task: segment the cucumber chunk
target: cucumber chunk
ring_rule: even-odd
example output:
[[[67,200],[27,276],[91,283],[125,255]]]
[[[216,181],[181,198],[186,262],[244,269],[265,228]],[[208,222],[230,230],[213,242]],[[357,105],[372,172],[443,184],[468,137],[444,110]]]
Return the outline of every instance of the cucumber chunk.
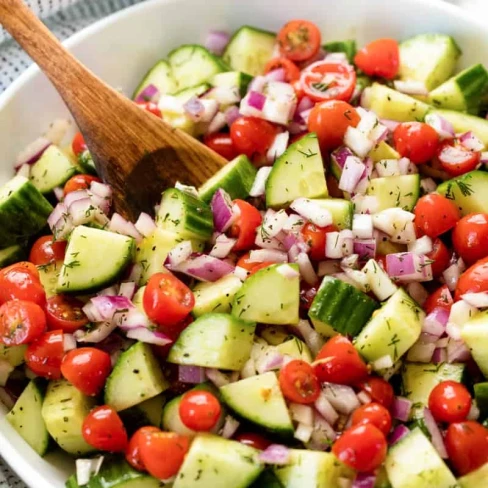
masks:
[[[311,352],[308,346],[301,340],[296,337],[292,338],[276,346],[276,349],[280,354],[289,356],[295,359],[299,359],[309,363],[313,362],[313,357]]]
[[[138,96],[147,86],[152,85],[158,89],[161,95],[170,94],[174,93],[178,87],[173,75],[170,64],[165,60],[160,60],[147,72],[133,94],[133,99],[136,99]]]
[[[487,484],[488,476],[488,462],[479,468],[464,476],[463,476],[457,480],[461,488],[485,488]]]
[[[477,314],[464,324],[461,330],[461,337],[469,348],[476,363],[485,377],[488,378],[488,310]]]
[[[224,403],[238,415],[243,418],[270,431],[286,435],[293,435],[293,426],[287,406],[279,385],[277,377],[274,372],[268,372],[266,373],[250,377],[221,387],[220,390]]]
[[[46,453],[49,445],[49,435],[42,414],[42,406],[45,387],[42,379],[36,378],[29,383],[20,396],[11,411],[7,414],[6,419],[26,442],[41,456]]]
[[[160,428],[162,423],[163,408],[166,400],[163,394],[160,394],[119,413],[129,435],[131,435],[140,428],[146,426],[154,426]]]
[[[328,53],[343,53],[346,55],[349,62],[352,63],[356,54],[357,49],[355,40],[345,40],[341,41],[332,41],[324,44],[323,49]]]
[[[134,238],[107,231],[83,226],[77,226],[72,233],[59,277],[57,289],[58,293],[88,292],[97,290],[117,280],[131,261],[135,244]]]
[[[158,395],[168,388],[169,384],[163,375],[160,366],[149,345],[141,342],[137,342],[126,351],[121,354],[110,375],[107,380],[105,387],[105,403],[111,406],[117,411],[124,410],[145,401]]]
[[[365,194],[376,197],[378,205],[377,212],[393,207],[398,207],[408,211],[412,211],[420,195],[420,178],[419,174],[406,175],[392,176],[371,179]]]
[[[275,162],[266,183],[266,206],[276,208],[285,207],[298,197],[313,198],[328,197],[328,192],[325,177],[325,172],[317,137],[315,133],[310,133],[291,145]]]
[[[13,245],[0,250],[0,269],[9,265],[23,260],[26,256],[25,250],[19,245]]]
[[[476,383],[474,386],[474,393],[477,405],[480,411],[480,419],[483,420],[488,417],[488,382],[481,383]]]
[[[260,270],[248,278],[234,298],[232,306],[232,314],[243,320],[268,324],[282,325],[299,323],[299,286],[300,278],[298,272],[298,264],[276,264]],[[268,292],[272,290],[272,295]]]
[[[59,277],[63,262],[59,261],[45,265],[37,266],[41,283],[45,291],[47,299],[57,294],[57,285]]]
[[[249,488],[284,488],[284,485],[280,482],[272,470],[267,469],[261,473],[261,474]]]
[[[327,210],[331,215],[334,226],[335,224],[340,230],[347,229],[351,229],[352,225],[354,210],[354,204],[350,201],[344,199],[334,198],[329,198],[325,199],[313,199],[314,203],[319,205],[323,209]]]
[[[0,343],[0,360],[4,360],[8,362],[11,366],[16,367],[24,363],[24,356],[27,349],[27,345],[10,346],[6,346]]]
[[[385,159],[400,159],[401,157],[399,153],[394,149],[390,145],[383,141],[381,141],[371,150],[368,156],[372,159],[374,163],[378,162]]]
[[[211,81],[212,86],[217,87],[221,87],[232,88],[237,87],[241,96],[244,97],[247,91],[248,86],[252,79],[252,76],[242,72],[236,71],[229,71],[231,72],[219,73],[214,76]]]
[[[198,317],[207,313],[215,312],[222,313],[230,313],[232,301],[235,295],[242,286],[242,282],[235,275],[229,274],[214,282],[202,282],[196,285],[192,290],[195,298],[195,304],[192,311],[193,317]]]

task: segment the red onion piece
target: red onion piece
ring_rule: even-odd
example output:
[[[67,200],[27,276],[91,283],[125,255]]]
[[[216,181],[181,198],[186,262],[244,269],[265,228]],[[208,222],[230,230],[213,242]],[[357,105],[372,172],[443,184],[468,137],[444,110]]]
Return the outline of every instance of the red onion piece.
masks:
[[[263,111],[264,105],[266,101],[266,96],[259,92],[255,91],[250,91],[247,98],[247,102],[249,106],[259,111]]]
[[[429,363],[433,360],[433,356],[436,350],[436,347],[434,343],[423,343],[417,342],[408,350],[407,357],[409,361],[425,363]]]
[[[425,425],[431,436],[431,441],[433,445],[442,459],[447,459],[448,455],[441,432],[431,412],[428,408],[424,408],[424,417]]]
[[[455,137],[455,132],[453,127],[451,123],[446,119],[437,114],[427,114],[425,117],[425,123],[426,123],[436,130],[442,140],[447,139],[451,139]]]
[[[151,102],[157,103],[160,96],[160,92],[158,88],[153,84],[149,84],[136,96],[135,101],[136,103]]]
[[[365,158],[374,146],[374,142],[369,139],[366,135],[356,128],[349,126],[346,131],[344,138],[344,144],[352,150],[357,156],[361,158]]]
[[[226,32],[218,30],[211,30],[207,35],[204,45],[207,49],[218,56],[222,55],[230,39],[230,35]]]
[[[424,83],[419,81],[413,80],[405,80],[407,81],[399,80],[394,80],[394,86],[397,91],[410,95],[414,95],[427,96],[429,92],[427,88]]]
[[[231,126],[240,116],[239,109],[238,107],[233,105],[227,108],[224,113],[225,119],[228,126]]]
[[[322,336],[313,329],[308,320],[300,320],[296,327],[302,337],[314,356],[317,354],[324,344],[325,340]]]
[[[134,306],[131,301],[127,298],[123,296],[109,296],[105,295],[103,296],[99,296],[93,297],[90,301],[96,309],[101,320],[104,321],[112,320],[113,316],[117,312],[128,310],[134,308]]]
[[[451,339],[448,343],[447,348],[447,362],[451,363],[460,362],[467,362],[471,358],[471,354],[469,349],[463,341],[461,340],[456,341]]]
[[[212,249],[209,254],[210,256],[222,259],[227,257],[230,253],[237,240],[237,239],[227,237],[225,234],[220,234],[217,238],[215,243]]]
[[[327,399],[324,393],[321,391],[317,399],[314,404],[316,409],[328,423],[332,426],[336,423],[339,418],[339,414],[335,410],[331,404]]]
[[[274,140],[267,153],[267,162],[272,163],[284,153],[288,145],[289,139],[289,132],[285,131],[280,133],[276,135]]]
[[[423,324],[422,329],[423,332],[439,337],[444,333],[448,320],[449,316],[449,312],[444,309],[437,307],[430,313],[426,317]]]
[[[232,438],[237,431],[240,425],[240,422],[228,414],[225,418],[225,421],[220,435],[224,438],[228,439]]]
[[[51,145],[51,141],[45,137],[40,137],[31,143],[24,149],[18,154],[14,168],[16,169],[20,168],[23,164],[31,165],[35,163],[42,155],[47,148]]]
[[[185,365],[178,365],[178,381],[184,383],[191,384],[195,384],[202,383],[206,380],[205,369],[199,366]]]
[[[474,151],[482,151],[485,146],[481,141],[472,131],[468,131],[460,136],[459,139],[460,143],[467,149]]]
[[[195,96],[192,96],[188,101],[184,103],[183,107],[186,113],[192,120],[196,122],[200,121],[204,113],[205,109],[204,105],[203,105],[202,101]]]
[[[266,464],[279,465],[287,465],[290,461],[290,456],[291,454],[289,449],[287,446],[276,444],[272,444],[259,454],[259,459],[262,463]]]
[[[267,82],[266,78],[263,76],[256,76],[250,83],[248,87],[248,93],[252,92],[250,91],[262,92],[263,89]]]
[[[169,267],[176,267],[185,261],[191,256],[193,252],[192,245],[191,241],[183,241],[176,246],[169,252],[165,262]]]
[[[142,236],[146,237],[152,234],[156,228],[156,225],[154,220],[148,213],[142,212],[137,220],[134,225],[136,229]]]
[[[88,331],[78,330],[73,334],[77,342],[90,343],[98,343],[106,339],[116,328],[117,324],[111,321],[106,321],[97,323],[96,327]]]
[[[359,260],[364,261],[375,258],[376,252],[376,241],[373,237],[373,239],[354,239],[353,244],[353,253],[359,255]]]
[[[353,389],[349,386],[330,383],[323,383],[323,389],[324,395],[336,411],[343,414],[348,415],[360,406],[360,403]]]
[[[298,254],[296,261],[298,264],[301,276],[309,285],[315,285],[319,280],[308,255],[308,254],[302,252]]]
[[[67,333],[63,334],[63,349],[65,353],[71,350],[76,349],[76,340],[73,334],[65,334]]]
[[[410,430],[404,425],[401,424],[396,427],[395,427],[393,431],[388,438],[388,442],[390,446],[392,446],[410,433]]]
[[[354,153],[347,147],[346,146],[342,146],[334,150],[331,154],[331,160],[332,164],[335,164],[342,170],[348,157],[354,157]]]
[[[120,285],[119,292],[118,294],[123,297],[127,298],[128,300],[132,300],[136,290],[136,283],[133,281],[125,281],[127,282],[122,282]]]
[[[137,328],[130,329],[127,333],[127,337],[142,342],[146,343],[160,346],[164,346],[172,343],[173,342],[169,337],[162,333],[158,331],[153,331],[145,327],[135,327]]]
[[[193,253],[189,258],[175,267],[167,265],[172,271],[182,272],[183,273],[203,281],[213,282],[234,271],[235,266],[214,257],[198,253]]]
[[[328,210],[323,208],[316,202],[312,200],[305,198],[299,198],[294,200],[290,206],[293,210],[303,217],[315,224],[321,227],[325,227],[333,223],[333,219],[331,214]]]
[[[362,176],[364,173],[365,167],[362,161],[358,158],[354,156],[349,156],[346,160],[343,169],[339,183],[339,189],[340,189],[349,193],[353,193]]]
[[[274,81],[285,82],[286,80],[286,73],[284,69],[283,68],[279,68],[271,71],[264,75],[265,79],[268,81]]]
[[[329,445],[337,438],[337,434],[329,422],[322,417],[318,412],[314,412],[314,416],[313,431],[311,436],[311,440],[307,443],[306,447],[310,449],[321,451],[326,451],[329,449]]]
[[[235,218],[232,207],[232,201],[228,193],[224,190],[219,188],[214,194],[211,201],[211,207],[213,214],[214,225],[217,232],[224,232],[233,222]]]
[[[109,228],[110,231],[114,232],[134,238],[138,242],[142,241],[142,236],[136,228],[133,223],[128,221],[119,214],[114,212],[110,221]]]
[[[446,349],[442,348],[435,348],[431,359],[432,363],[436,364],[440,364],[446,362],[447,360],[447,353]]]
[[[376,481],[376,475],[372,474],[358,473],[352,485],[352,488],[374,488]]]
[[[468,293],[461,296],[462,299],[470,305],[477,308],[484,308],[488,307],[488,292],[479,292],[477,293]]]
[[[412,406],[412,402],[406,398],[397,396],[394,400],[391,409],[391,413],[394,418],[399,420],[403,422],[407,422],[409,418]]]
[[[262,166],[258,171],[249,194],[252,197],[259,197],[265,195],[265,186],[270,173],[272,169],[270,166]]]
[[[250,251],[250,255],[248,259],[249,262],[261,263],[267,261],[279,263],[279,262],[284,263],[288,262],[288,256],[286,252],[277,250],[269,249],[262,249],[258,250],[254,250]]]
[[[217,369],[213,368],[207,368],[205,371],[206,376],[213,384],[219,388],[226,385],[231,383],[232,382],[230,377]]]
[[[134,306],[126,311],[122,310],[117,311],[114,315],[112,321],[122,330],[126,332],[132,329],[137,328],[148,328],[152,325],[148,318],[146,314]]]

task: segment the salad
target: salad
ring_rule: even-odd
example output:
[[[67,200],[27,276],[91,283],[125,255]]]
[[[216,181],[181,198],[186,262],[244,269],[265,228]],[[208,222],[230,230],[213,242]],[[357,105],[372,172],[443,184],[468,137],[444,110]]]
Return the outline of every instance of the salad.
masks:
[[[56,121],[47,132],[18,155],[15,175],[0,191],[0,394],[10,411],[6,419],[41,457],[53,446],[74,456],[73,473],[66,488],[152,488],[166,486],[177,488],[486,488],[488,479],[488,171],[488,119],[488,73],[481,64],[455,71],[461,52],[454,39],[444,34],[423,34],[406,40],[378,39],[357,49],[354,39],[326,43],[314,22],[293,19],[276,34],[245,25],[232,35],[211,31],[204,45],[185,45],[173,50],[144,76],[132,99],[144,109],[198,138],[230,162],[199,189],[180,183],[164,190],[153,216],[143,213],[132,223],[111,208],[111,189],[97,177],[95,165],[80,133],[64,145],[68,122]]]

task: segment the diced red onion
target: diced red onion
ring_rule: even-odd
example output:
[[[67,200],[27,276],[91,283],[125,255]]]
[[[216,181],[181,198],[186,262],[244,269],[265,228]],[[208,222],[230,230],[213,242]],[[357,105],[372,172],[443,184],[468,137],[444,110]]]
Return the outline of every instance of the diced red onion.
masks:
[[[90,185],[90,191],[95,194],[103,198],[111,198],[113,193],[113,192],[110,186],[96,181],[93,181]]]
[[[267,162],[272,163],[284,153],[288,145],[289,139],[289,135],[290,135],[288,131],[284,131],[276,135],[267,153]]]
[[[74,226],[85,224],[93,221],[94,217],[93,210],[95,210],[93,206],[90,198],[84,198],[73,202],[68,209],[70,215]]]
[[[320,277],[328,275],[333,275],[340,272],[341,270],[340,264],[338,261],[334,260],[325,260],[327,261],[323,261],[319,262],[317,275]]]
[[[334,163],[342,170],[348,157],[355,157],[354,153],[347,147],[345,146],[341,146],[335,150],[331,153],[331,159],[333,163]]]
[[[211,30],[207,35],[204,45],[207,49],[218,56],[222,55],[230,39],[230,35],[226,32],[218,30]]]
[[[353,389],[349,386],[330,383],[323,383],[323,391],[326,398],[337,412],[348,415],[360,406],[360,403]]]
[[[400,126],[400,122],[392,120],[386,119],[380,119],[380,123],[383,125],[384,125],[392,132],[396,129],[399,124]]]
[[[433,247],[433,243],[432,239],[428,236],[422,236],[412,243],[408,244],[408,251],[418,255],[424,255],[428,254],[432,251]]]
[[[215,87],[208,91],[204,96],[205,98],[200,98],[205,109],[205,113],[202,118],[202,121],[209,122],[217,112],[219,107],[239,103],[241,99],[240,91],[238,86],[218,86],[220,87]]]
[[[445,329],[449,318],[449,312],[442,308],[436,307],[432,312],[428,314],[424,320],[422,327],[422,332],[433,335],[439,337],[445,333]]]
[[[486,151],[485,151],[481,153],[480,162],[483,164],[487,164],[488,162],[488,152]]]
[[[311,426],[313,425],[314,417],[314,412],[311,406],[295,403],[290,403],[289,408],[292,419],[300,423]]]
[[[206,131],[206,134],[212,134],[219,131],[224,128],[227,124],[226,116],[221,112],[217,112],[209,124]]]
[[[393,360],[391,356],[387,354],[372,362],[371,363],[372,368],[377,371],[380,370],[391,368],[394,364]]]
[[[58,219],[58,221],[51,228],[52,232],[55,237],[55,240],[60,241],[66,240],[69,235],[74,228],[74,224],[72,220],[70,214],[64,215]]]
[[[407,360],[415,362],[428,363],[432,360],[436,347],[434,343],[426,343],[428,344],[417,342],[409,349],[407,355]]]
[[[363,214],[355,214],[353,217],[353,223],[352,227],[353,237],[356,239],[371,239],[373,236],[373,221],[371,215]]]
[[[363,390],[359,392],[358,391],[357,396],[359,401],[364,405],[372,402],[372,397],[365,391]]]
[[[436,344],[439,339],[439,337],[437,336],[425,333],[421,333],[418,340],[420,344],[421,343],[426,344],[432,343]]]
[[[353,193],[362,176],[364,173],[365,167],[362,161],[358,158],[354,156],[349,156],[346,160],[343,169],[339,182],[339,189],[340,189],[349,193]]]
[[[71,125],[70,121],[66,119],[55,119],[50,125],[47,131],[45,132],[44,137],[49,140],[53,144],[59,146],[62,144],[65,137]]]
[[[49,226],[52,230],[57,222],[64,216],[69,216],[67,207],[62,203],[58,203],[49,216],[47,220],[47,222]]]
[[[132,300],[133,297],[135,293],[136,287],[136,283],[133,281],[125,281],[127,282],[122,282],[120,285],[119,291],[119,295],[128,299],[128,300]]]
[[[430,361],[435,364],[439,364],[443,363],[447,361],[447,352],[445,348],[438,348],[436,347],[433,353]]]
[[[264,105],[266,101],[266,96],[259,92],[255,91],[250,91],[247,96],[247,102],[249,106],[259,111],[263,111]]]
[[[447,459],[448,457],[447,451],[445,446],[441,432],[431,412],[428,408],[424,408],[424,419],[425,425],[431,436],[431,441],[433,445],[442,459]]]
[[[345,229],[339,232],[329,232],[326,241],[326,245],[325,254],[327,258],[334,259],[340,259],[353,253],[353,243],[354,241],[352,231],[348,229]]]
[[[359,106],[356,110],[359,116],[360,114],[360,121],[356,127],[359,131],[368,136],[372,129],[378,124],[378,120],[374,112],[365,109]]]
[[[260,461],[265,464],[278,465],[287,465],[290,461],[291,457],[291,453],[288,447],[284,445],[272,444],[263,451],[258,456]]]
[[[301,335],[314,356],[319,352],[325,342],[325,340],[320,334],[315,331],[307,320],[299,320],[298,324],[295,326]]]
[[[352,197],[352,201],[355,206],[355,214],[375,214],[378,210],[379,204],[378,197],[374,195],[367,195],[357,194]]]
[[[232,201],[228,193],[220,187],[214,194],[211,201],[211,207],[213,214],[214,225],[217,232],[225,232],[235,219],[235,216],[232,209]]]
[[[151,102],[158,103],[160,96],[160,92],[158,88],[153,84],[149,84],[139,93],[135,99],[135,103]]]
[[[472,131],[468,131],[460,136],[459,140],[462,146],[472,151],[482,151],[485,147],[481,141]]]
[[[31,165],[35,163],[42,155],[47,148],[51,145],[51,141],[45,137],[39,137],[31,143],[24,149],[19,153],[16,159],[15,168],[16,169],[20,168],[23,164]]]
[[[277,237],[282,230],[284,226],[288,219],[287,213],[283,210],[276,212],[272,209],[268,209],[265,215],[262,223],[261,228],[258,232],[262,232],[269,238]]]
[[[466,345],[462,340],[449,340],[447,347],[447,362],[451,363],[460,362],[467,362],[471,358],[471,354],[469,349]]]
[[[91,298],[90,302],[95,308],[99,317],[104,321],[112,320],[113,316],[117,312],[128,310],[135,307],[134,306],[131,301],[127,298],[123,296],[111,296],[106,295],[102,296],[96,296]]]
[[[293,235],[298,236],[301,230],[305,223],[305,222],[302,216],[295,214],[290,214],[286,222],[283,226],[283,230],[289,234],[287,235]],[[292,245],[297,242],[293,242],[287,249]],[[285,246],[286,248],[286,243]]]
[[[25,178],[29,179],[30,175],[30,165],[26,164],[23,164],[16,169],[16,176],[21,176]],[[58,199],[59,202],[62,198],[58,198],[58,196],[55,191],[56,196]],[[64,196],[64,192],[63,190],[63,194]]]
[[[129,274],[127,278],[128,280],[138,282],[141,278],[143,270],[142,264],[138,263],[134,263],[129,269]]]
[[[287,253],[282,251],[270,249],[261,249],[259,250],[254,250],[250,251],[250,255],[248,259],[249,263],[250,262],[260,263],[270,261],[268,262],[284,263],[288,262],[288,257]]]
[[[227,237],[225,234],[222,234],[217,237],[215,244],[209,254],[210,256],[223,259],[229,255],[237,240],[237,239]]]
[[[315,412],[314,417],[314,421],[313,430],[310,442],[305,446],[310,449],[321,451],[327,451],[330,443],[336,440],[337,434],[329,422],[322,417],[318,412]]]
[[[183,273],[203,281],[213,282],[234,271],[234,266],[226,262],[208,255],[197,253],[193,253],[188,259],[176,266],[167,265],[167,267],[173,271],[175,271]]]
[[[214,368],[208,368],[205,370],[206,376],[213,384],[219,388],[226,385],[231,383],[229,376]]]
[[[96,324],[96,327],[87,331],[82,330],[78,330],[73,334],[77,342],[90,343],[99,343],[105,339],[114,331],[117,326],[117,324],[111,321],[106,321],[104,322],[100,322]]]
[[[447,348],[448,344],[451,339],[448,337],[444,337],[437,339],[437,341],[435,343],[437,348]]]
[[[69,334],[65,333],[64,335],[63,333],[63,349],[65,353],[71,350],[76,349],[76,342],[75,338],[73,334]]]
[[[253,78],[248,87],[248,93],[252,92],[250,91],[262,92],[262,91],[264,87],[267,82],[266,78],[263,76],[257,76]]]
[[[376,481],[376,475],[372,474],[358,473],[352,485],[352,488],[374,488]]]
[[[111,218],[109,226],[109,230],[120,234],[132,237],[138,242],[140,242],[143,236],[141,235],[132,222],[128,221],[119,214],[118,213],[114,213]]]
[[[478,293],[467,293],[461,296],[462,299],[470,305],[477,308],[484,308],[488,307],[488,292],[480,292]]]
[[[436,130],[442,140],[447,139],[451,139],[455,137],[455,132],[451,122],[437,114],[433,113],[430,113],[425,116],[425,123],[426,123]]]
[[[339,415],[321,390],[317,399],[314,404],[316,409],[332,427],[335,424],[339,418]]]
[[[64,197],[64,191],[62,187],[55,187],[53,190],[53,192],[58,202],[62,201]],[[16,174],[20,174],[20,170],[21,170],[26,167],[29,171],[29,167],[27,165],[23,165]],[[25,175],[22,175],[28,178],[29,176],[29,174]]]
[[[346,131],[344,138],[344,144],[352,150],[355,154],[361,158],[365,158],[374,146],[374,142],[372,141],[364,134],[359,130],[351,126],[349,126]]]
[[[402,172],[400,169],[399,160],[397,159],[385,159],[381,160],[375,164],[375,168],[377,172],[379,177],[397,176],[402,174],[406,174],[406,171]]]
[[[373,239],[354,239],[353,244],[353,253],[358,255],[360,260],[364,261],[365,260],[374,259],[376,254],[376,241],[373,237]]]
[[[266,166],[262,166],[258,171],[249,194],[252,197],[257,197],[265,195],[265,186],[270,173],[273,167]]]
[[[302,252],[298,254],[296,261],[298,264],[301,276],[308,284],[313,285],[318,282],[318,277],[309,258],[308,254]]]
[[[225,119],[228,126],[230,126],[240,117],[239,108],[234,105],[227,108],[224,113]]]
[[[352,254],[346,257],[345,257],[341,260],[340,265],[343,270],[347,268],[348,269],[358,270],[359,255],[357,254]]]
[[[279,369],[283,366],[283,362],[284,358],[283,355],[273,348],[269,347],[270,348],[265,348],[264,353],[259,356],[255,361],[255,368],[258,374],[263,374],[267,372]]]
[[[436,183],[432,178],[428,177],[429,178],[422,178],[420,184],[422,190],[426,193],[431,193],[435,192],[437,188],[437,184]]]
[[[283,264],[277,268],[277,272],[282,276],[287,279],[291,280],[296,278],[299,276],[299,272],[287,264]]]
[[[91,199],[90,198],[90,193],[86,190],[79,190],[68,193],[65,197],[63,203],[66,207],[70,207],[71,204],[79,200]]]
[[[476,404],[473,402],[470,410],[467,417],[468,420],[474,420],[474,421],[478,420],[480,415],[480,411]]]
[[[237,431],[240,425],[240,422],[233,417],[229,415],[226,415],[224,424],[220,435],[224,438],[228,439],[232,438]]]
[[[432,278],[426,275],[426,268],[430,267],[430,264],[426,263],[425,256],[419,256],[408,251],[407,253],[394,253],[386,255],[386,263],[388,275],[393,278],[403,281],[425,281]]]
[[[390,132],[390,130],[385,126],[380,123],[378,123],[371,131],[369,135],[370,140],[377,144],[382,141],[386,140],[387,139]]]
[[[300,113],[304,111],[309,110],[314,107],[315,103],[307,96],[303,96],[305,97],[302,97],[298,104],[296,109],[297,113]]]
[[[189,259],[193,252],[192,245],[191,241],[183,241],[175,246],[168,254],[165,262],[170,268],[177,267],[188,259]]]
[[[172,343],[173,341],[167,336],[161,332],[155,330],[151,330],[145,327],[135,327],[137,328],[130,329],[127,333],[127,337],[142,342],[159,346],[164,346]]]
[[[313,432],[313,428],[311,425],[307,425],[302,423],[298,423],[294,433],[294,438],[304,443],[306,443],[310,441]]]
[[[456,340],[456,341],[461,340],[461,327],[455,323],[449,321],[446,327],[446,332],[451,339]]]
[[[77,484],[81,486],[88,484],[91,478],[95,476],[99,473],[101,467],[104,460],[104,456],[100,456],[92,459],[76,459],[76,476]]]
[[[282,251],[286,249],[281,241],[278,237],[270,238],[266,236],[263,232],[257,232],[256,234],[255,245],[261,248],[266,249],[274,249]]]
[[[146,237],[152,234],[156,228],[156,225],[154,220],[148,213],[142,212],[137,220],[134,225],[136,229],[142,236]]]
[[[205,369],[199,366],[187,365],[178,365],[178,381],[183,383],[190,384],[196,384],[203,383],[206,379]]]
[[[333,219],[331,213],[326,209],[322,208],[319,204],[312,200],[305,198],[299,198],[294,200],[290,206],[293,210],[303,217],[310,221],[316,225],[321,227],[325,227],[333,223]]]
[[[205,108],[201,100],[195,96],[192,96],[183,106],[186,114],[195,122],[200,121],[204,114]]]
[[[396,90],[402,93],[409,95],[414,95],[427,96],[429,93],[427,88],[423,82],[414,80],[394,80],[394,86]]]
[[[264,75],[264,78],[268,81],[277,81],[282,82],[286,81],[286,73],[284,69],[283,68],[279,68],[271,71]]]
[[[405,425],[401,424],[396,427],[395,427],[393,431],[388,438],[388,442],[390,446],[394,445],[395,444],[406,436],[410,433],[410,431]]]
[[[429,295],[429,292],[419,283],[415,282],[411,282],[406,285],[406,289],[409,294],[416,302],[422,306],[425,302]]]
[[[461,275],[465,268],[464,263],[460,258],[458,261],[451,265],[443,271],[443,277],[448,288],[451,292],[455,290],[457,286],[458,281]]]
[[[406,398],[397,396],[394,400],[391,409],[391,413],[394,418],[403,422],[408,422],[412,406],[412,402]]]
[[[112,320],[120,329],[126,332],[132,329],[139,328],[148,328],[153,325],[150,321],[146,314],[137,308],[133,307],[126,311],[122,310],[116,312]]]

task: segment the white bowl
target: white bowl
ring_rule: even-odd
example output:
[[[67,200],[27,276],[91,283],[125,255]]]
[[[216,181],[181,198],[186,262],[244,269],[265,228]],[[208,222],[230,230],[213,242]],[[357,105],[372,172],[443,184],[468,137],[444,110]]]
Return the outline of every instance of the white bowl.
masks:
[[[291,18],[311,19],[318,24],[325,39],[332,40],[355,38],[360,44],[379,37],[405,38],[415,34],[429,32],[443,32],[453,35],[463,49],[462,66],[488,59],[488,31],[483,23],[454,7],[437,0],[308,0],[300,2],[292,0],[154,0],[128,9],[97,23],[71,38],[66,44],[79,59],[110,84],[130,94],[147,69],[158,59],[163,57],[173,48],[181,44],[202,42],[208,29],[220,28],[231,31],[246,23],[274,31]],[[68,115],[62,102],[47,80],[36,67],[30,67],[0,98],[0,146],[3,152],[0,167],[0,183],[12,176],[12,165],[18,151],[45,130],[54,118]],[[62,488],[68,475],[73,471],[73,461],[54,453],[41,460],[5,421],[5,409],[0,405],[0,453],[26,483],[33,488]]]

